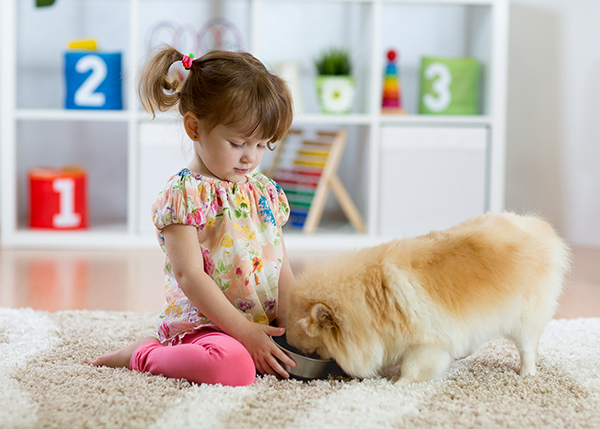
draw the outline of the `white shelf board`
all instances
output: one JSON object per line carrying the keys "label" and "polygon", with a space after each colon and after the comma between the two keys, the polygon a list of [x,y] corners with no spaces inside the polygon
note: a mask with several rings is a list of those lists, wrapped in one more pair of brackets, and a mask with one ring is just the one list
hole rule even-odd
{"label": "white shelf board", "polygon": [[[151,233],[128,234],[124,231],[120,232],[114,231],[104,231],[100,229],[93,229],[82,231],[49,231],[22,229],[18,229],[15,233],[4,237],[3,245],[10,248],[47,249],[147,249],[159,248],[156,236]],[[288,252],[321,251],[332,251],[339,252],[359,249],[380,244],[395,238],[372,234],[325,233],[305,234],[301,232],[289,232],[284,232],[284,239]]]}
{"label": "white shelf board", "polygon": [[491,116],[477,115],[468,116],[470,115],[382,115],[380,118],[381,125],[395,125],[393,124],[405,125],[410,124],[432,126],[446,126],[450,125],[465,126],[492,126],[492,120]]}
{"label": "white shelf board", "polygon": [[491,6],[499,2],[498,0],[379,0],[383,3],[402,3],[418,5],[419,4],[427,4],[450,5],[486,5]]}
{"label": "white shelf board", "polygon": [[312,114],[297,115],[294,119],[294,125],[310,125],[314,124],[321,125],[336,125],[340,124],[349,125],[371,125],[412,124],[432,126],[459,125],[460,126],[492,126],[492,117],[485,115],[420,115],[416,114],[408,115],[396,115],[386,114],[376,115],[358,114],[336,115]]}
{"label": "white shelf board", "polygon": [[25,226],[20,226],[14,232],[4,231],[2,237],[2,244],[8,247],[23,248],[68,249],[98,249],[148,247],[152,244],[157,247],[156,236],[146,237],[128,234],[126,222],[109,221],[94,223],[87,229],[69,230],[62,231],[47,229],[29,228]]}
{"label": "white shelf board", "polygon": [[[376,116],[365,114],[341,114],[337,115],[331,114],[317,114],[299,114],[294,116],[294,125],[327,125],[331,124],[366,125],[373,124],[376,120]],[[181,116],[177,110],[174,109],[166,112],[158,112],[153,120],[151,115],[143,111],[136,112],[136,117],[139,122],[147,122],[172,123],[181,120]]]}
{"label": "white shelf board", "polygon": [[[325,125],[329,124],[364,125],[370,125],[379,123],[383,125],[394,124],[403,124],[444,125],[452,124],[463,125],[491,125],[492,120],[491,116],[479,115],[468,116],[464,115],[453,116],[449,115],[382,115],[376,116],[365,114],[349,114],[339,115],[317,114],[301,114],[294,118],[294,125]],[[17,109],[15,113],[16,119],[23,120],[79,121],[112,122],[123,122],[129,120],[130,113],[126,111],[78,110],[56,109]],[[178,112],[158,113],[154,121],[160,123],[177,121],[180,117]],[[151,116],[144,112],[138,112],[134,115],[138,121],[148,122],[152,120]]]}
{"label": "white shelf board", "polygon": [[374,117],[366,114],[343,114],[339,115],[327,114],[302,114],[294,116],[294,125],[330,125],[340,124],[355,125],[368,125],[374,123]]}
{"label": "white shelf board", "polygon": [[307,3],[312,1],[322,3],[368,3],[366,4],[372,3],[375,1],[380,1],[378,0],[263,0],[261,1],[267,2],[271,1],[272,2],[276,2],[280,3],[284,1],[292,2],[297,1],[299,1]]}
{"label": "white shelf board", "polygon": [[[24,228],[20,228],[12,234],[3,236],[3,245],[13,248],[68,249],[108,249],[147,248],[160,248],[155,235],[149,232],[128,234],[125,224],[112,224],[93,227],[86,230],[60,231]],[[374,234],[359,234],[349,231],[351,227],[343,228],[336,230],[321,228],[314,234],[306,234],[299,230],[289,228],[284,230],[284,238],[287,250],[292,252],[305,251],[340,251],[357,249],[379,244],[385,241],[382,237]]]}
{"label": "white shelf board", "polygon": [[119,230],[108,228],[92,228],[88,230],[60,231],[25,229],[19,229],[9,236],[3,237],[3,244],[8,247],[17,248],[67,249],[103,249],[126,248],[144,248],[159,247],[155,236],[133,235],[127,234],[123,224]]}
{"label": "white shelf board", "polygon": [[105,122],[123,122],[129,120],[129,112],[126,110],[91,110],[49,109],[17,109],[15,112],[16,119],[23,120],[38,120],[61,121],[82,121]]}
{"label": "white shelf board", "polygon": [[[321,3],[327,2],[348,3],[395,3],[418,4],[439,4],[446,5],[444,4],[453,5],[493,5],[499,0],[286,0],[291,2],[296,1],[310,2],[311,1],[318,1]],[[276,2],[280,2],[283,0],[261,0],[265,2],[271,1]]]}

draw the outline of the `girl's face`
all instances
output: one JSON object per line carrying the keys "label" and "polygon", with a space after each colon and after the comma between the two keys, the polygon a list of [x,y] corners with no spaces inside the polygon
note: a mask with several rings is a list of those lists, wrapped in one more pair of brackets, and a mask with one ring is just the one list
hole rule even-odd
{"label": "girl's face", "polygon": [[267,140],[260,140],[256,138],[243,136],[233,128],[219,124],[207,133],[203,131],[200,125],[198,136],[194,143],[196,156],[191,165],[193,170],[202,175],[232,182],[245,183],[247,175],[259,165],[267,146]]}

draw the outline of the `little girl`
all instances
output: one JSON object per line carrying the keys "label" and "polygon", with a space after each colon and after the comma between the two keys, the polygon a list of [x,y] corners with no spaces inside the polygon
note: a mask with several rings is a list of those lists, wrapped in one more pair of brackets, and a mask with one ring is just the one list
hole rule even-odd
{"label": "little girl", "polygon": [[[156,110],[164,111],[178,104],[186,134],[193,140],[194,156],[190,164],[172,177],[160,193],[152,208],[159,244],[165,253],[166,299],[158,324],[158,337],[143,338],[125,347],[94,359],[89,363],[100,366],[123,367],[173,378],[184,378],[192,382],[237,386],[252,384],[257,372],[290,377],[279,361],[294,367],[294,362],[268,337],[283,335],[287,309],[287,290],[293,278],[280,229],[289,216],[289,207],[283,191],[276,183],[259,173],[250,174],[259,164],[267,147],[272,150],[290,127],[293,115],[291,96],[283,81],[268,71],[261,62],[248,53],[213,51],[195,60],[166,45],[150,59],[141,72],[139,92],[143,107],[154,115]],[[183,83],[168,79],[169,69],[178,60],[190,71]]]}

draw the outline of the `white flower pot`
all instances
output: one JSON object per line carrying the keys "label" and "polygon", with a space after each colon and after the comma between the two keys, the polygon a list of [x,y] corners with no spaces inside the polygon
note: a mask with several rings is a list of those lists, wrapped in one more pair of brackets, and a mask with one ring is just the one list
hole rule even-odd
{"label": "white flower pot", "polygon": [[353,106],[355,95],[355,81],[352,76],[336,75],[318,75],[316,79],[318,97],[323,113],[338,114],[349,113]]}

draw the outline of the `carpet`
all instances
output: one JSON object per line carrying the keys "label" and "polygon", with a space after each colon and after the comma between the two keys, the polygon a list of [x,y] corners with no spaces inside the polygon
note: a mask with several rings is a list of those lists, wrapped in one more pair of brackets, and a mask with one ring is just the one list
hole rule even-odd
{"label": "carpet", "polygon": [[0,309],[0,427],[5,428],[296,428],[562,428],[600,428],[600,318],[552,320],[546,329],[539,346],[538,373],[535,377],[522,378],[517,374],[518,356],[512,343],[502,339],[492,342],[470,357],[455,362],[441,379],[399,388],[385,378],[360,380],[338,377],[308,382],[296,380],[281,381],[272,376],[258,377],[253,385],[239,388],[204,385],[193,385],[188,382],[119,369],[93,367],[85,363],[92,357],[125,345],[142,336],[154,334],[156,314],[91,311],[68,311],[49,313],[25,309]]}

